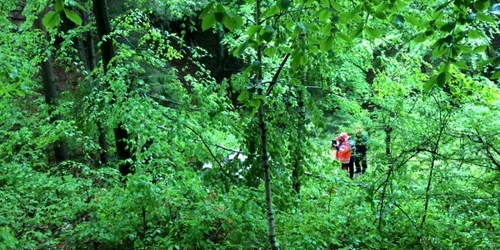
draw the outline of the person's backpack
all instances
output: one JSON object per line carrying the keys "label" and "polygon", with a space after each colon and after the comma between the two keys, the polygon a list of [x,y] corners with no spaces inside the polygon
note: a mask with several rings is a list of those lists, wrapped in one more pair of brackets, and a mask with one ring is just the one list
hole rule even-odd
{"label": "person's backpack", "polygon": [[351,138],[349,138],[347,142],[351,147],[352,154],[353,153],[357,152],[356,151],[356,142]]}

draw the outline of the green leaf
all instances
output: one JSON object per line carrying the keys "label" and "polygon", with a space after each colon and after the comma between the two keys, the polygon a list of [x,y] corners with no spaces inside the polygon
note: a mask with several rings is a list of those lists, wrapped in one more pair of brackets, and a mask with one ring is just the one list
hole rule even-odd
{"label": "green leaf", "polygon": [[381,36],[381,32],[378,30],[371,27],[368,27],[368,26],[364,28],[364,30],[370,37],[375,38],[379,38]]}
{"label": "green leaf", "polygon": [[204,31],[210,28],[216,23],[215,14],[212,13],[204,17],[202,21],[202,30]]}
{"label": "green leaf", "polygon": [[64,6],[64,0],[56,0],[55,8],[57,12],[58,11],[59,12],[63,10]]}
{"label": "green leaf", "polygon": [[424,87],[424,92],[428,93],[435,85],[437,81],[437,76],[434,76],[432,77],[424,84],[423,89]]}
{"label": "green leaf", "polygon": [[322,6],[326,8],[330,7],[330,0],[321,0],[321,2]]}
{"label": "green leaf", "polygon": [[315,37],[307,37],[307,41],[312,44],[320,44],[321,42],[321,40]]}
{"label": "green leaf", "polygon": [[225,16],[226,16],[224,12],[218,12],[220,11],[214,13],[215,19],[216,21],[220,23],[221,22],[223,21]]}
{"label": "green leaf", "polygon": [[64,8],[64,11],[66,15],[66,17],[76,24],[81,26],[82,24],[82,20],[79,15],[75,12],[71,10]]}
{"label": "green leaf", "polygon": [[270,42],[272,39],[274,35],[274,28],[268,25],[266,25],[260,32],[261,36],[266,42]]}
{"label": "green leaf", "polygon": [[345,35],[347,34],[341,33],[340,32],[336,34],[342,39],[349,43],[353,42],[352,41],[352,40],[349,36]]}
{"label": "green leaf", "polygon": [[306,27],[308,28],[306,29],[310,29],[309,30],[318,32],[320,30],[318,24],[316,23],[307,23],[303,25]]}
{"label": "green leaf", "polygon": [[235,14],[234,17],[234,22],[236,26],[236,29],[238,29],[242,27],[243,25],[243,18],[239,15]]}
{"label": "green leaf", "polygon": [[338,22],[342,24],[346,24],[351,20],[348,12],[344,12],[340,13],[339,17]]}
{"label": "green leaf", "polygon": [[219,3],[216,7],[217,12],[224,13],[225,11],[225,9],[223,5]]}
{"label": "green leaf", "polygon": [[76,7],[84,12],[88,12],[87,11],[81,4],[77,2],[73,2],[73,5],[76,6]]}
{"label": "green leaf", "polygon": [[496,67],[496,66],[500,65],[500,57],[495,57],[492,62],[492,65]]}
{"label": "green leaf", "polygon": [[480,62],[477,66],[477,68],[480,69],[488,65],[493,62],[494,59],[490,59],[492,58],[486,60],[482,62]]}
{"label": "green leaf", "polygon": [[252,99],[249,104],[250,107],[259,108],[261,104],[261,100],[257,99]]}
{"label": "green leaf", "polygon": [[215,5],[216,1],[209,3],[203,10],[199,17],[199,19],[201,19],[205,18],[208,13],[212,10],[214,5]]}
{"label": "green leaf", "polygon": [[251,65],[252,70],[257,71],[261,69],[262,65],[262,63],[258,60],[254,60]]}
{"label": "green leaf", "polygon": [[329,1],[329,2],[334,9],[338,12],[340,12],[345,11],[345,7],[344,9],[339,3],[336,2],[338,1]]}
{"label": "green leaf", "polygon": [[260,25],[252,25],[254,26],[250,26],[247,31],[247,35],[250,36],[251,36],[258,32],[262,26]]}
{"label": "green leaf", "polygon": [[479,0],[474,3],[474,7],[479,11],[483,11],[487,9],[488,9],[489,5],[489,1],[487,0]]}
{"label": "green leaf", "polygon": [[377,7],[378,8],[374,11],[378,12],[382,12],[388,10],[390,7],[389,3],[384,1],[384,3],[383,3]]}
{"label": "green leaf", "polygon": [[319,51],[318,46],[314,45],[309,45],[307,46],[309,51],[314,54],[318,53],[320,50]]}
{"label": "green leaf", "polygon": [[309,59],[306,55],[301,55],[300,60],[300,64],[302,65],[306,65],[308,63]]}
{"label": "green leaf", "polygon": [[405,15],[405,20],[406,20],[411,24],[415,26],[420,26],[421,24],[420,20],[418,19],[419,18],[414,16],[408,15],[406,17]]}
{"label": "green leaf", "polygon": [[427,40],[427,37],[424,32],[422,33],[421,33],[415,36],[413,39],[415,42],[419,43],[423,42]]}
{"label": "green leaf", "polygon": [[474,39],[480,39],[485,38],[484,34],[481,32],[477,30],[473,29],[468,31],[468,37]]}
{"label": "green leaf", "polygon": [[487,45],[482,45],[480,46],[479,46],[472,50],[472,53],[475,54],[486,52],[484,51],[487,49]]}
{"label": "green leaf", "polygon": [[249,92],[245,89],[244,89],[237,98],[237,101],[240,102],[246,102],[244,101],[248,100],[249,96]]}
{"label": "green leaf", "polygon": [[382,19],[382,20],[387,18],[386,14],[382,11],[378,11],[380,12],[375,12],[374,15],[376,18],[381,19]]}
{"label": "green leaf", "polygon": [[292,53],[293,51],[290,47],[280,46],[279,49],[284,52],[287,53]]}
{"label": "green leaf", "polygon": [[316,1],[314,0],[305,0],[304,5],[304,6],[308,6],[314,3]]}
{"label": "green leaf", "polygon": [[468,46],[462,45],[457,45],[456,47],[461,51],[465,53],[470,53],[472,50],[472,48]]}
{"label": "green leaf", "polygon": [[249,4],[253,4],[257,1],[255,0],[244,0],[247,1],[245,2]]}
{"label": "green leaf", "polygon": [[294,52],[292,56],[292,61],[291,66],[293,70],[299,69],[298,68],[300,65],[302,55],[300,53],[296,53]]}
{"label": "green leaf", "polygon": [[461,61],[454,61],[456,62],[451,63],[455,66],[460,69],[464,69],[465,70],[469,69],[469,68],[465,62]]}
{"label": "green leaf", "polygon": [[492,80],[496,79],[500,79],[500,71],[496,72],[489,78]]}
{"label": "green leaf", "polygon": [[52,28],[58,25],[60,21],[59,12],[54,11],[50,11],[46,14],[45,14],[42,20],[43,25],[48,29]]}
{"label": "green leaf", "polygon": [[326,21],[329,17],[330,19],[331,13],[331,12],[325,9],[324,9],[320,11],[319,14],[319,20],[322,21]]}
{"label": "green leaf", "polygon": [[448,73],[444,72],[442,72],[438,75],[437,80],[437,85],[440,87],[444,87],[444,86],[446,82],[446,74]]}
{"label": "green leaf", "polygon": [[478,20],[487,22],[495,24],[493,23],[495,23],[495,19],[492,17],[483,13],[479,12],[477,14],[476,12],[476,17]]}
{"label": "green leaf", "polygon": [[246,41],[241,45],[239,46],[238,47],[233,54],[235,57],[239,57],[243,54],[245,50],[249,45],[250,42],[248,40]]}
{"label": "green leaf", "polygon": [[440,28],[441,31],[445,32],[449,32],[453,30],[455,28],[456,22],[449,22],[447,23]]}
{"label": "green leaf", "polygon": [[280,8],[276,5],[273,5],[271,8],[266,11],[263,15],[264,18],[269,17],[270,17],[279,13],[280,12]]}
{"label": "green leaf", "polygon": [[362,32],[364,25],[364,23],[360,23],[362,24],[359,24],[357,28],[351,32],[350,36],[351,38],[355,38]]}
{"label": "green leaf", "polygon": [[273,47],[269,47],[265,49],[264,52],[267,56],[271,57],[275,55],[276,55],[277,51],[277,48]]}
{"label": "green leaf", "polygon": [[445,54],[447,50],[446,46],[437,46],[433,48],[432,57],[434,58],[438,58]]}
{"label": "green leaf", "polygon": [[326,25],[321,28],[321,31],[324,36],[326,36],[330,34],[331,33],[332,25],[331,23],[327,23]]}
{"label": "green leaf", "polygon": [[320,46],[320,50],[325,51],[326,51],[330,50],[333,46],[334,37],[331,35],[327,37],[326,37],[321,40]]}
{"label": "green leaf", "polygon": [[[243,23],[243,19],[233,11],[227,11],[224,15],[223,22],[224,26],[231,30],[239,29],[242,25]],[[216,19],[217,21],[217,16]]]}
{"label": "green leaf", "polygon": [[285,10],[289,8],[291,4],[291,0],[278,0],[278,4],[280,9],[283,10]]}

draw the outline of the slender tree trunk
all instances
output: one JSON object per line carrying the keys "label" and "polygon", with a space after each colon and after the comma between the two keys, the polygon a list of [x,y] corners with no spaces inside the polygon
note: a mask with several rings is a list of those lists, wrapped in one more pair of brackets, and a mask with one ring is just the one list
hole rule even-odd
{"label": "slender tree trunk", "polygon": [[[86,47],[83,40],[78,38],[78,44],[81,58],[87,71],[92,72],[94,69],[96,64],[95,61],[95,51],[94,40],[91,32],[89,31],[86,36]],[[98,138],[98,142],[100,147],[100,151],[99,156],[101,166],[109,162],[108,147],[107,141],[106,130],[102,125],[101,121],[98,120],[96,123],[98,130],[99,135]],[[90,85],[91,90],[95,86]]]}
{"label": "slender tree trunk", "polygon": [[428,181],[426,189],[425,203],[424,206],[424,213],[422,217],[421,223],[421,227],[423,228],[425,224],[426,220],[426,216],[427,214],[430,196],[430,192],[432,181],[433,174],[435,163],[435,158],[434,153],[431,157],[431,163]]}
{"label": "slender tree trunk", "polygon": [[[74,41],[77,45],[78,51],[79,49],[81,59],[87,71],[91,72],[95,67],[95,50],[93,37],[91,31],[88,31],[86,37],[86,41],[87,46],[84,45],[84,40],[78,38],[74,38]],[[99,135],[98,140],[100,148],[100,164],[105,164],[109,161],[107,141],[106,134],[106,129],[102,125],[100,121],[97,121],[96,124],[98,131]],[[77,26],[63,14],[61,17],[63,21],[62,30],[67,31],[74,29]],[[94,86],[91,85],[91,90]],[[86,20],[85,16],[83,19]]]}
{"label": "slender tree trunk", "polygon": [[[259,123],[261,138],[261,154],[264,173],[266,206],[268,226],[268,237],[270,245],[272,250],[279,249],[277,240],[276,235],[274,215],[272,198],[271,179],[271,173],[270,169],[268,153],[267,148],[267,126],[265,121],[264,110],[265,103],[263,99],[259,107],[258,114]],[[262,68],[259,68],[256,78],[257,78],[258,90],[258,95],[263,95],[262,76]],[[256,19],[259,26],[261,23],[260,16],[261,18],[261,11],[260,7],[261,1],[257,0],[256,3]],[[262,45],[259,45],[257,52],[257,60],[262,63]]]}
{"label": "slender tree trunk", "polygon": [[[101,49],[104,71],[106,75],[110,62],[115,55],[115,50],[112,39],[109,38],[104,41],[103,37],[111,33],[111,28],[110,21],[107,9],[107,5],[106,0],[94,0],[93,3],[94,13],[96,20],[96,24],[99,38],[102,42],[101,45]],[[114,130],[116,149],[120,160],[125,160],[131,158],[131,151],[127,147],[127,141],[130,137],[127,130],[124,128],[122,123],[119,123],[117,127]],[[132,168],[131,164],[127,161],[122,163],[119,167],[120,172],[124,177],[132,172]],[[101,136],[100,139],[101,142]]]}
{"label": "slender tree trunk", "polygon": [[262,162],[264,171],[265,191],[266,205],[268,225],[268,235],[270,244],[272,249],[278,249],[278,245],[276,237],[274,216],[272,196],[271,181],[271,176],[270,167],[268,159],[267,142],[267,128],[264,117],[264,106],[263,102],[259,108],[258,114],[259,120],[259,125],[261,132],[261,150]]}
{"label": "slender tree trunk", "polygon": [[[432,185],[433,174],[435,167],[436,156],[438,155],[439,147],[442,135],[443,135],[449,116],[449,114],[443,118],[442,114],[440,111],[441,126],[433,149],[431,153],[431,162],[428,181],[426,189],[426,192],[424,208],[424,213],[422,217],[421,224],[421,229],[423,230],[425,226],[428,209],[429,205],[430,197],[431,184]],[[422,234],[421,233],[418,237],[417,242],[420,242],[422,238]]]}
{"label": "slender tree trunk", "polygon": [[386,136],[385,140],[385,144],[386,148],[385,147],[386,155],[387,159],[389,160],[389,164],[391,164],[391,138],[392,128],[390,127],[386,127],[385,130]]}
{"label": "slender tree trunk", "polygon": [[[303,166],[303,150],[302,152],[303,145],[302,141],[304,140],[305,113],[303,99],[303,91],[300,87],[298,91],[298,110],[299,110],[297,126],[297,142],[295,145],[295,157],[294,168],[292,174],[292,185],[295,192],[300,195],[301,182],[300,179],[304,171]],[[302,82],[304,86],[305,76],[303,75]]]}
{"label": "slender tree trunk", "polygon": [[386,146],[385,151],[386,149],[386,156],[388,163],[388,169],[386,178],[383,184],[383,190],[382,190],[380,206],[379,213],[379,219],[378,228],[379,234],[382,234],[383,230],[382,225],[383,225],[384,213],[385,199],[387,190],[387,186],[389,185],[391,175],[392,175],[394,168],[394,162],[392,158],[391,151],[391,138],[392,128],[388,126],[384,129],[384,130],[386,134],[385,142]]}
{"label": "slender tree trunk", "polygon": [[[55,78],[53,70],[52,60],[50,56],[47,56],[47,58],[41,62],[41,66],[43,87],[45,97],[45,101],[49,108],[50,122],[53,123],[61,119],[61,115],[57,114],[53,115],[52,113],[57,109],[58,105],[58,94],[55,82]],[[60,139],[54,143],[53,147],[55,154],[55,158],[57,162],[61,162],[69,159],[67,146],[64,140]],[[35,28],[39,29],[44,33],[44,37],[48,42],[49,38],[48,35],[42,23],[42,19],[45,12],[43,12],[35,22]]]}
{"label": "slender tree trunk", "polygon": [[100,154],[100,164],[102,164],[103,165],[108,163],[109,161],[108,146],[106,132],[107,132],[105,128],[103,127],[101,122],[99,121],[97,121],[97,126],[99,135],[98,142],[99,140],[99,145],[101,149]]}

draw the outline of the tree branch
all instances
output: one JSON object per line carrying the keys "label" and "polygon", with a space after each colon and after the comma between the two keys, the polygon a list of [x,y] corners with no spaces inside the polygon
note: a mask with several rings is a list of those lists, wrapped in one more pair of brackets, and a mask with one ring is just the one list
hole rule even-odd
{"label": "tree branch", "polygon": [[[186,124],[180,123],[187,128],[192,132],[200,139],[207,150],[213,159],[222,170],[223,166],[221,162],[219,161],[210,148],[208,144],[204,139],[202,135],[188,125]],[[168,119],[173,121],[175,119],[173,119],[166,114],[164,113],[162,113],[164,117],[165,117]]]}
{"label": "tree branch", "polygon": [[290,53],[287,53],[283,59],[279,67],[274,75],[266,92],[266,96],[270,94],[274,86],[276,85],[277,81],[278,78],[282,70],[290,55]]}

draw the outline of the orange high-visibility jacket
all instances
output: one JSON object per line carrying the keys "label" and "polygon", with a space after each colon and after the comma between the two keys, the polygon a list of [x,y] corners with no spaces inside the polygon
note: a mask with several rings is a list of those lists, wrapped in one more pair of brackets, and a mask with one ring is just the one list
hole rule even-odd
{"label": "orange high-visibility jacket", "polygon": [[349,163],[350,161],[352,149],[350,144],[348,143],[349,137],[346,132],[342,132],[336,139],[337,143],[341,144],[336,148],[337,150],[336,155],[336,159],[342,163]]}
{"label": "orange high-visibility jacket", "polygon": [[351,149],[352,151],[350,144],[345,141],[346,142],[342,142],[340,146],[336,153],[336,159],[342,163],[348,163],[350,162],[351,154]]}

